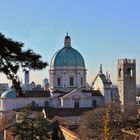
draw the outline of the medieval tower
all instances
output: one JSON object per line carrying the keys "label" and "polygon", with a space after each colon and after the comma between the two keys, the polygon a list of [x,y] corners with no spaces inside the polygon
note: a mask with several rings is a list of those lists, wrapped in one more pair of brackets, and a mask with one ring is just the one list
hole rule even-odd
{"label": "medieval tower", "polygon": [[131,106],[131,110],[133,106],[135,111],[136,103],[136,60],[134,59],[120,59],[119,58],[117,67],[118,73],[118,87],[119,95],[122,107],[123,107],[123,111],[126,107],[127,110],[129,110],[129,106]]}

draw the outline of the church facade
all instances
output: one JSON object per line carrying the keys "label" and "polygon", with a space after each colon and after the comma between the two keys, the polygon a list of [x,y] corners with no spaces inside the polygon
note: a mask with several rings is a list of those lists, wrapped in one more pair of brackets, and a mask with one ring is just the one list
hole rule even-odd
{"label": "church facade", "polygon": [[[114,91],[112,87],[112,83],[108,75],[105,75],[102,70],[102,67],[100,67],[100,70],[93,82],[91,88],[87,88],[87,83],[86,76],[87,72],[84,59],[80,53],[75,49],[72,47],[71,43],[71,39],[69,35],[67,34],[64,39],[64,47],[63,47],[55,53],[51,60],[49,72],[49,90],[45,91],[25,91],[25,96],[19,97],[21,96],[17,96],[14,90],[7,91],[3,93],[2,94],[0,100],[0,110],[3,111],[11,110],[21,108],[26,106],[29,104],[36,106],[58,108],[94,108],[97,106],[106,105],[104,104],[109,104],[112,98],[113,94]],[[26,79],[28,79],[27,75],[26,74]]]}
{"label": "church facade", "polygon": [[71,43],[71,39],[67,34],[64,40],[64,47],[56,52],[52,58],[50,66],[49,74],[50,84],[50,89],[53,91],[57,89],[59,89],[65,91],[71,91],[76,88],[85,88],[86,86],[86,71],[85,64],[84,60],[82,56],[76,49],[72,48]]}

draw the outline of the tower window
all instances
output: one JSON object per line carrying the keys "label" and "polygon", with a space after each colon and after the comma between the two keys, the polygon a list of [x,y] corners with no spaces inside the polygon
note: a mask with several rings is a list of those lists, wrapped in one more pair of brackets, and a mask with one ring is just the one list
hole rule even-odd
{"label": "tower window", "polygon": [[122,69],[120,67],[119,71],[118,75],[120,76],[118,77],[122,77]]}
{"label": "tower window", "polygon": [[61,84],[61,78],[59,78],[61,77],[57,78],[57,85],[60,86]]}
{"label": "tower window", "polygon": [[70,77],[70,86],[73,86],[74,84],[74,78],[72,77]]}
{"label": "tower window", "polygon": [[127,71],[127,77],[133,77],[133,70],[130,68],[128,68]]}

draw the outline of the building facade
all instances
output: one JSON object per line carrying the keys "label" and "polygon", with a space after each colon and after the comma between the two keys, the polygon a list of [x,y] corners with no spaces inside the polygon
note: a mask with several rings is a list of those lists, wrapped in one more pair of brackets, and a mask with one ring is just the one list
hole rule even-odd
{"label": "building facade", "polygon": [[[41,107],[60,108],[94,108],[98,106],[108,105],[117,94],[117,88],[113,86],[110,77],[108,73],[104,75],[101,64],[99,72],[96,76],[92,83],[92,87],[87,87],[86,76],[86,69],[85,62],[82,56],[77,50],[72,47],[71,42],[71,37],[67,34],[64,39],[64,46],[54,54],[51,60],[49,72],[49,83],[47,79],[46,88],[42,88],[37,86],[32,82],[31,86],[32,90],[30,88],[25,89],[25,95],[21,96],[17,95],[15,91],[11,89],[3,93],[2,94],[0,100],[0,110],[4,111],[16,109],[29,105]],[[124,59],[126,60],[118,60],[118,86],[120,97],[121,102],[125,107],[129,103],[135,104],[136,98],[136,68],[135,70],[136,65],[134,60]],[[29,73],[27,70],[25,73],[25,87],[28,87],[29,83]]]}
{"label": "building facade", "polygon": [[56,52],[52,58],[50,66],[49,75],[49,85],[51,90],[53,91],[57,89],[62,90],[67,92],[77,88],[85,88],[86,86],[86,71],[85,64],[84,60],[82,56],[76,49],[72,48],[71,43],[71,39],[67,34],[64,40],[64,47]]}

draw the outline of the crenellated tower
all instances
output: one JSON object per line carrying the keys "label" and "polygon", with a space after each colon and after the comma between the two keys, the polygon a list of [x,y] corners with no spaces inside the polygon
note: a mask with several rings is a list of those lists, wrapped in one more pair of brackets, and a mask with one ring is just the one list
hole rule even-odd
{"label": "crenellated tower", "polygon": [[123,108],[123,110],[125,109],[129,110],[128,106],[129,107],[131,104],[131,107],[136,107],[136,60],[134,59],[119,59],[118,62],[117,68],[118,74],[117,78],[118,84],[118,88],[121,104]]}

